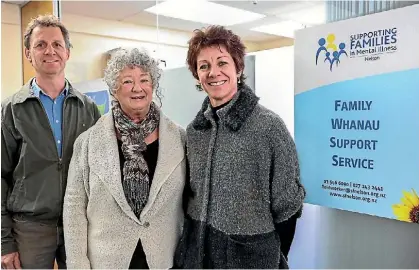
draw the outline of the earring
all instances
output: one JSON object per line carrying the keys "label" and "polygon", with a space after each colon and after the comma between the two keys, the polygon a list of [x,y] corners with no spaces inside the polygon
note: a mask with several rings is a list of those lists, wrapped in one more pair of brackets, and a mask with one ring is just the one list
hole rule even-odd
{"label": "earring", "polygon": [[241,83],[240,77],[239,75],[238,80],[238,81],[236,82]]}
{"label": "earring", "polygon": [[198,91],[202,91],[203,90],[202,85],[198,80],[195,85],[195,86]]}
{"label": "earring", "polygon": [[202,89],[202,85],[199,80],[196,80],[195,85],[195,86],[198,91],[202,91],[203,87]]}

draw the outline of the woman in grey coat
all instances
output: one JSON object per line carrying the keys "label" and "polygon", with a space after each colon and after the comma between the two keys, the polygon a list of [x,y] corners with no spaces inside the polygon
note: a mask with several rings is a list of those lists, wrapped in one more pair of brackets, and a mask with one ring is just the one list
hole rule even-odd
{"label": "woman in grey coat", "polygon": [[114,98],[111,112],[99,119],[95,125],[80,136],[75,142],[74,151],[70,166],[63,213],[64,229],[67,257],[67,265],[70,269],[75,268],[125,269],[164,268],[172,268],[175,249],[180,237],[183,221],[182,195],[186,176],[185,141],[185,131],[169,119],[152,100],[154,94],[158,94],[159,79],[162,71],[158,66],[158,62],[149,56],[147,52],[136,49],[120,49],[113,55],[105,71],[105,79]]}
{"label": "woman in grey coat", "polygon": [[245,84],[243,75],[245,48],[239,37],[230,31],[220,26],[211,26],[204,30],[196,30],[189,43],[187,62],[194,77],[199,81],[199,85],[208,95],[196,117],[187,128],[187,153],[190,169],[190,182],[186,190],[188,199],[186,216],[183,234],[176,253],[176,266],[189,269],[204,268],[233,268],[237,269],[262,268],[287,268],[287,255],[293,238],[297,218],[301,213],[305,192],[299,178],[299,168],[295,145],[284,123],[277,114],[258,104],[258,99],[252,90]]}

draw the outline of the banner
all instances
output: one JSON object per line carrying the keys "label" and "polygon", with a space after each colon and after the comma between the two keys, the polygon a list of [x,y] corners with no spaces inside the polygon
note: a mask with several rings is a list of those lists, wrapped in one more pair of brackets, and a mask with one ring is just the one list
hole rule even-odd
{"label": "banner", "polygon": [[86,81],[72,84],[74,85],[72,86],[79,91],[83,93],[93,99],[102,115],[108,112],[110,107],[110,95],[109,93],[107,84],[102,80],[104,79],[98,79],[96,80]]}
{"label": "banner", "polygon": [[419,52],[419,5],[412,6],[301,30],[296,32],[295,51],[295,139],[301,167],[301,180],[307,190],[306,202],[324,206],[406,221],[419,223]]}

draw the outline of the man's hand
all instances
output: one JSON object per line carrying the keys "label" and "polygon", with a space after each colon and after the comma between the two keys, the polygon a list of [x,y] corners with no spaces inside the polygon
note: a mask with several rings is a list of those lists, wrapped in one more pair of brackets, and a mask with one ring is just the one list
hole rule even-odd
{"label": "man's hand", "polygon": [[3,269],[21,269],[21,266],[18,252],[15,252],[1,256],[1,264]]}

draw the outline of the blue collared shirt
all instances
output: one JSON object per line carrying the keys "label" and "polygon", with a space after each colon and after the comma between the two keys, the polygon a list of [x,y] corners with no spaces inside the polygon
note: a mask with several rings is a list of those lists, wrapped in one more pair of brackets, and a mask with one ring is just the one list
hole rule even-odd
{"label": "blue collared shirt", "polygon": [[62,127],[63,107],[65,98],[68,93],[69,86],[67,80],[65,83],[65,87],[58,97],[54,100],[46,94],[44,92],[37,84],[35,78],[32,82],[33,95],[40,99],[43,106],[46,112],[53,134],[56,144],[59,157],[63,156],[62,155]]}

